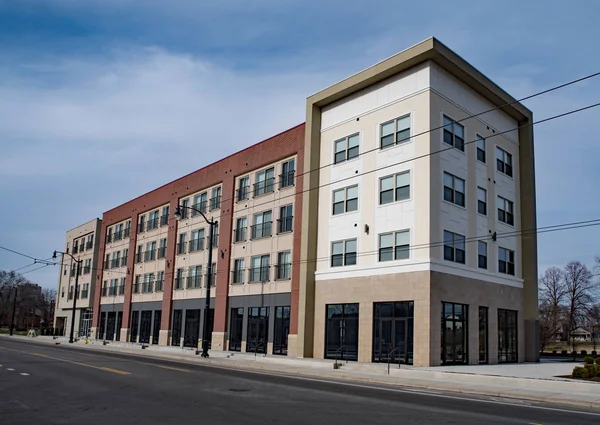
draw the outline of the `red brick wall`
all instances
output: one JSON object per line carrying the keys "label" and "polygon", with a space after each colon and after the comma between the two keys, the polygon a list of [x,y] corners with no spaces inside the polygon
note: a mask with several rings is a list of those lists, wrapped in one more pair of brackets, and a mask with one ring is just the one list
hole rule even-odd
{"label": "red brick wall", "polygon": [[[163,186],[153,191],[132,200],[103,214],[98,264],[103,264],[104,259],[106,228],[127,219],[132,219],[127,270],[133,271],[134,267],[138,214],[157,208],[166,203],[170,204],[170,217],[168,230],[164,288],[162,306],[163,311],[161,325],[162,330],[170,329],[175,251],[177,232],[177,222],[171,219],[180,198],[213,186],[222,183],[222,195],[221,216],[219,220],[219,238],[215,261],[217,268],[214,332],[223,332],[227,331],[228,280],[230,273],[230,259],[232,232],[233,205],[235,194],[235,178],[249,172],[293,155],[297,155],[296,175],[301,174],[304,166],[304,146],[305,124],[301,124],[286,131]],[[298,317],[299,267],[300,254],[303,177],[299,176],[296,181],[292,281],[290,333],[297,333]],[[123,312],[123,328],[129,328],[133,277],[133,273],[126,274],[125,301]],[[103,270],[97,275],[95,289],[93,326],[98,327]],[[223,251],[223,257],[219,254]]]}

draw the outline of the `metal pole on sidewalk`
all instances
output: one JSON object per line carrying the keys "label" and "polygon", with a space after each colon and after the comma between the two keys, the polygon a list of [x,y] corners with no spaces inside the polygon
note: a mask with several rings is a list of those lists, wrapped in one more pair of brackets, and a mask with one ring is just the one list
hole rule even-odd
{"label": "metal pole on sidewalk", "polygon": [[18,286],[14,286],[15,291],[13,303],[13,308],[11,320],[10,331],[10,335],[12,336],[14,331],[15,319],[16,307],[18,290]]}

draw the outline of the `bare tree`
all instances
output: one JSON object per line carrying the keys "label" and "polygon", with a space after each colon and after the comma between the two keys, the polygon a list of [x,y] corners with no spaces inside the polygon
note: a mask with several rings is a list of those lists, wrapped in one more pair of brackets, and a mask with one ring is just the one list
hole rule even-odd
{"label": "bare tree", "polygon": [[55,289],[47,288],[43,288],[41,292],[41,296],[39,302],[38,309],[40,310],[41,318],[44,323],[46,327],[50,327],[50,323],[54,322],[53,321],[55,304],[57,292]]}
{"label": "bare tree", "polygon": [[572,333],[579,326],[585,322],[588,313],[593,304],[596,284],[593,280],[593,276],[590,270],[584,265],[578,261],[571,261],[564,267],[564,278],[567,291],[566,297],[567,301],[568,325],[568,337],[572,342],[573,351],[575,351],[576,345],[576,341]]}
{"label": "bare tree", "polygon": [[563,305],[566,300],[567,294],[567,288],[564,275],[562,271],[555,266],[546,270],[544,274],[539,280],[540,302],[540,320],[541,330],[540,341],[542,345],[542,350],[547,343],[557,338],[559,331],[564,310]]}
{"label": "bare tree", "polygon": [[21,285],[28,283],[30,283],[27,279],[18,273],[11,271],[6,271],[0,270],[0,325],[8,324],[7,319],[9,322],[11,317],[14,303],[15,289]]}

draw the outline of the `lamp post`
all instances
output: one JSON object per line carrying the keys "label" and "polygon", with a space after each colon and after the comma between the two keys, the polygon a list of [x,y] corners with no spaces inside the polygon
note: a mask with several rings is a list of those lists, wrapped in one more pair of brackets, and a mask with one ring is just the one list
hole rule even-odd
{"label": "lamp post", "polygon": [[209,331],[208,326],[210,302],[210,295],[212,280],[212,262],[213,240],[213,236],[214,226],[219,222],[213,219],[209,220],[203,212],[193,207],[188,206],[178,205],[174,214],[174,217],[179,221],[182,217],[182,213],[181,211],[183,208],[193,210],[200,214],[209,225],[208,256],[206,300],[205,304],[202,343],[202,351],[201,355],[204,359],[209,357],[208,348],[208,335]]}
{"label": "lamp post", "polygon": [[78,289],[78,279],[81,269],[81,264],[84,260],[78,260],[71,254],[58,251],[54,251],[52,258],[55,259],[57,258],[57,254],[66,255],[70,256],[76,264],[75,283],[73,297],[73,305],[72,312],[71,327],[69,337],[69,343],[74,343],[74,328],[75,324],[76,304]]}

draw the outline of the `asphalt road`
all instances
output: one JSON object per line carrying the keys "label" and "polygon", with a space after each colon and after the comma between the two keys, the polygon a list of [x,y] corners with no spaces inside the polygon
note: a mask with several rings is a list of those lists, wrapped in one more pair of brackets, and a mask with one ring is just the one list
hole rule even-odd
{"label": "asphalt road", "polygon": [[70,347],[52,346],[2,338],[0,344],[0,425],[40,424],[111,424],[158,424],[162,425],[191,423],[216,424],[353,424],[486,424],[600,424],[600,414],[570,411],[553,406],[514,404],[498,400],[463,398],[447,394],[426,393],[371,387],[230,370],[112,353],[94,353]]}

